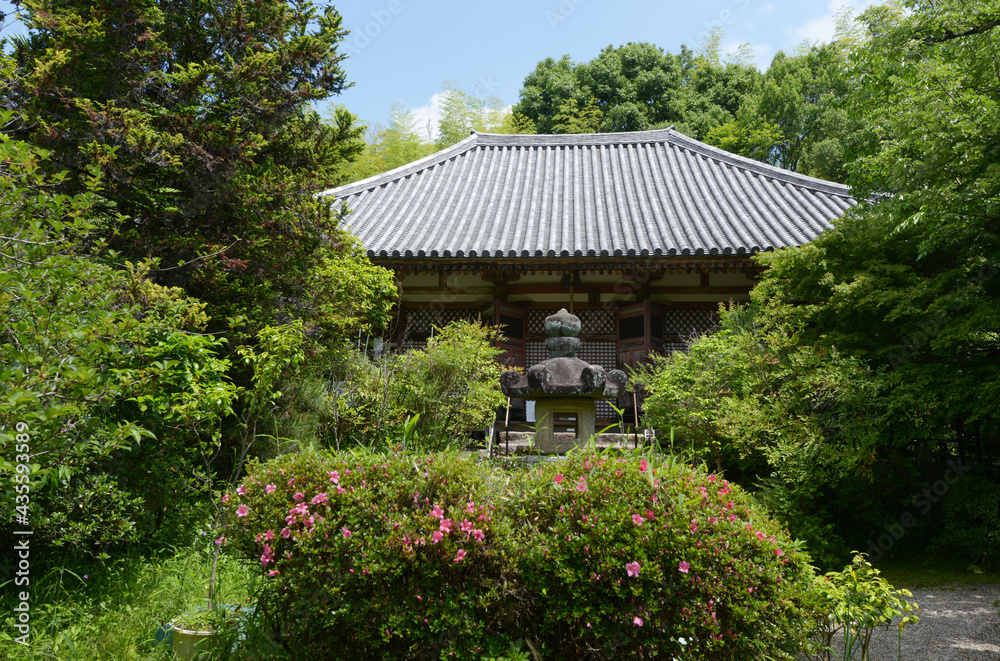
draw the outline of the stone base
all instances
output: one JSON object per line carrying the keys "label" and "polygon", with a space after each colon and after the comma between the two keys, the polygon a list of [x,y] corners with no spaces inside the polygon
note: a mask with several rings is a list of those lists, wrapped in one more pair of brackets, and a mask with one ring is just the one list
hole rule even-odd
{"label": "stone base", "polygon": [[[584,446],[595,434],[596,405],[594,400],[580,397],[555,397],[537,399],[535,406],[536,425],[533,450],[546,454],[563,454],[573,448]],[[574,431],[573,437],[559,431],[571,420]]]}

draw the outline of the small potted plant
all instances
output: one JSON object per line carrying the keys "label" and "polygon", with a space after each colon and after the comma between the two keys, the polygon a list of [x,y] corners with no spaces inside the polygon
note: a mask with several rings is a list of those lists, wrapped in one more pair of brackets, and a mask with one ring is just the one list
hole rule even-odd
{"label": "small potted plant", "polygon": [[215,601],[215,583],[219,549],[216,547],[213,553],[212,566],[208,589],[208,597],[206,605],[187,612],[175,618],[171,623],[170,630],[171,644],[176,657],[183,659],[197,658],[209,654],[218,641],[218,634],[236,625],[240,606],[219,605]]}

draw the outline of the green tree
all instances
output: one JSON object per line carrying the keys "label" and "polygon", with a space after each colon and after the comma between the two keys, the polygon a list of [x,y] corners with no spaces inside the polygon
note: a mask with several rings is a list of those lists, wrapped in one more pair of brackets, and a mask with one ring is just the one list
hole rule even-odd
{"label": "green tree", "polygon": [[[0,138],[0,328],[0,474],[8,488],[0,492],[4,507],[0,528],[31,527],[38,538],[73,551],[98,553],[109,545],[167,534],[204,514],[194,504],[208,492],[212,478],[209,463],[218,449],[222,419],[229,414],[238,391],[227,378],[229,362],[219,356],[222,340],[203,332],[207,320],[203,304],[185,296],[181,290],[153,284],[147,277],[151,263],[115,270],[95,258],[93,207],[99,203],[100,181],[93,175],[82,180],[87,192],[68,197],[55,192],[67,175],[46,176],[43,166],[44,152],[5,135]],[[4,123],[14,120],[9,111],[0,117]]]}
{"label": "green tree", "polygon": [[692,342],[687,351],[677,352],[635,375],[649,394],[645,403],[647,421],[658,430],[674,434],[674,450],[691,451],[732,480],[751,489],[759,499],[788,523],[795,536],[808,540],[811,554],[824,565],[839,561],[848,550],[832,524],[834,507],[844,505],[844,499],[831,496],[854,480],[866,478],[879,427],[879,414],[871,402],[878,389],[862,362],[831,349],[801,342],[801,323],[792,315],[775,310],[765,315],[756,308],[720,309],[720,329]]}
{"label": "green tree", "polygon": [[25,0],[27,37],[13,42],[18,69],[4,79],[3,96],[22,116],[13,134],[52,151],[51,168],[69,172],[61,188],[69,193],[79,190],[90,165],[106,173],[97,208],[110,246],[127,258],[159,257],[164,268],[154,274],[162,284],[179,285],[210,304],[210,312],[220,326],[228,316],[243,314],[250,322],[247,335],[282,314],[309,315],[309,299],[304,283],[316,260],[336,253],[323,238],[336,232],[336,218],[312,195],[341,177],[343,163],[364,147],[350,113],[341,110],[326,124],[310,107],[347,87],[338,45],[345,35],[338,12],[329,7],[319,11],[312,2],[209,0],[179,3],[159,0],[91,1]]}

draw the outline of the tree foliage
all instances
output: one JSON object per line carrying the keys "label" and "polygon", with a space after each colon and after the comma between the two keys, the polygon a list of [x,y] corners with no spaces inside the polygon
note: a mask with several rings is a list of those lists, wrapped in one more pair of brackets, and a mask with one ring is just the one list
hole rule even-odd
{"label": "tree foliage", "polygon": [[[26,517],[39,539],[77,551],[94,552],[110,544],[141,539],[186,522],[193,514],[185,505],[206,492],[212,482],[206,463],[217,450],[222,418],[229,414],[238,391],[227,378],[228,361],[218,356],[222,340],[202,332],[207,320],[203,304],[185,296],[181,290],[153,284],[147,277],[149,265],[128,265],[128,270],[115,270],[96,259],[88,246],[95,228],[91,213],[101,188],[96,177],[84,180],[87,192],[71,197],[55,193],[64,176],[47,176],[41,166],[44,152],[4,135],[0,144],[0,353],[5,357],[0,372],[0,468],[7,487],[2,492],[5,513],[0,526],[13,528],[18,504],[30,503]],[[29,466],[27,495],[13,492],[15,462]],[[13,453],[20,422],[29,438],[23,452]]]}
{"label": "tree foliage", "polygon": [[84,2],[76,1],[26,0],[28,37],[15,40],[16,70],[4,80],[3,100],[22,116],[13,134],[52,151],[51,168],[69,173],[61,188],[68,192],[78,191],[87,168],[97,165],[105,174],[97,205],[110,246],[127,258],[159,257],[165,269],[155,275],[164,284],[178,285],[207,302],[219,324],[228,317],[244,313],[256,329],[284,314],[309,314],[306,278],[317,259],[337,254],[324,238],[336,234],[336,219],[312,195],[340,177],[343,162],[361,151],[360,132],[349,113],[339,110],[328,124],[309,107],[348,86],[338,45],[344,36],[340,15],[330,7],[320,10],[313,3],[276,0],[248,3],[237,0],[182,2],[143,0]]}

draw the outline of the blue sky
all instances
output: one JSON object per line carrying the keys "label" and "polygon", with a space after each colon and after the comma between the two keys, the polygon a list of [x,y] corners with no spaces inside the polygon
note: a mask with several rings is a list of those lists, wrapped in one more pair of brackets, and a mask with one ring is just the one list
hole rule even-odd
{"label": "blue sky", "polygon": [[[541,59],[568,54],[575,62],[591,60],[603,47],[641,41],[651,42],[670,52],[679,52],[682,43],[695,49],[713,25],[724,29],[723,52],[735,51],[741,43],[751,43],[758,67],[765,69],[778,50],[790,51],[804,41],[827,42],[834,32],[834,13],[845,4],[856,10],[867,3],[862,0],[700,0],[685,2],[656,2],[649,0],[509,0],[489,3],[452,0],[352,0],[335,4],[344,17],[344,26],[351,31],[342,47],[349,56],[343,65],[354,86],[333,100],[368,122],[385,122],[392,103],[400,101],[416,113],[420,127],[436,119],[436,99],[445,80],[456,80],[466,92],[478,96],[495,95],[508,104],[516,103],[523,80]],[[11,12],[11,2],[0,2],[0,11]],[[17,27],[7,23],[4,34]]]}
{"label": "blue sky", "polygon": [[688,2],[585,0],[507,0],[503,3],[463,2],[452,0],[355,0],[337,5],[351,34],[347,37],[345,69],[354,86],[335,99],[364,120],[385,122],[392,102],[402,102],[417,114],[421,126],[436,117],[435,98],[445,80],[456,80],[466,92],[480,97],[491,93],[509,104],[516,103],[523,80],[543,58],[569,55],[575,62],[592,60],[605,46],[647,41],[675,54],[683,43],[695,49],[713,25],[724,28],[723,52],[735,51],[741,43],[751,43],[758,67],[765,69],[778,50],[791,51],[805,40],[823,42],[833,36],[835,12],[845,4],[856,11],[866,4],[859,0],[697,0]]}

